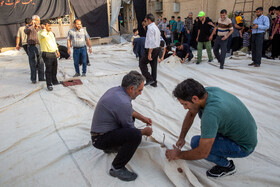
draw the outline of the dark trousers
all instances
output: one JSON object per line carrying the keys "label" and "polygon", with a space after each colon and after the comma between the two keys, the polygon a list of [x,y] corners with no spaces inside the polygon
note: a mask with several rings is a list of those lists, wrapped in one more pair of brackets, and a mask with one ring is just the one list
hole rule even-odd
{"label": "dark trousers", "polygon": [[[188,54],[182,51],[178,50],[176,53],[177,56],[183,60],[186,56]],[[190,52],[188,58],[189,62],[193,57],[193,56],[192,52]]]}
{"label": "dark trousers", "polygon": [[[214,51],[214,54],[221,66],[225,65],[224,64],[227,50],[227,45],[228,39],[224,40],[221,39],[224,37],[217,36],[217,38],[216,38],[213,51]],[[221,49],[221,54],[220,52]]]}
{"label": "dark trousers", "polygon": [[280,54],[280,34],[275,34],[272,41],[272,55],[270,55],[274,58],[277,58]]}
{"label": "dark trousers", "polygon": [[45,74],[46,76],[46,82],[47,86],[52,86],[52,84],[58,84],[57,75],[57,60],[55,51],[54,53],[43,52],[42,55],[46,68]]}
{"label": "dark trousers", "polygon": [[120,128],[122,129],[117,129],[100,136],[92,136],[92,138],[93,146],[99,149],[104,150],[120,147],[120,148],[117,154],[112,163],[112,164],[115,169],[119,169],[123,167],[127,164],[134,154],[142,139],[142,135],[140,130],[135,128]]}
{"label": "dark trousers", "polygon": [[28,44],[24,45],[22,45],[23,48],[27,55],[28,55]]}
{"label": "dark trousers", "polygon": [[[147,82],[152,81],[158,82],[157,81],[157,60],[161,49],[158,47],[159,48],[154,48],[152,52],[152,61],[149,61],[148,58],[148,49],[146,49],[145,53],[142,57],[139,62],[139,66],[142,74],[146,79]],[[151,74],[149,73],[147,65],[150,64],[151,68]]]}
{"label": "dark trousers", "polygon": [[29,63],[31,72],[31,81],[36,81],[36,80],[37,68],[38,70],[38,75],[39,81],[45,80],[44,79],[44,62],[43,62],[41,50],[39,45],[38,44],[36,45],[29,45],[28,48]]}
{"label": "dark trousers", "polygon": [[252,60],[255,64],[259,65],[261,64],[262,50],[263,45],[264,33],[260,33],[256,34],[252,34],[252,41],[251,45],[252,51]]}
{"label": "dark trousers", "polygon": [[236,51],[240,49],[242,45],[242,39],[239,37],[234,37],[233,36],[231,45],[232,49],[232,52]]}
{"label": "dark trousers", "polygon": [[272,40],[264,40],[263,43],[262,56],[265,57],[266,56],[266,52],[268,48],[272,45]]}

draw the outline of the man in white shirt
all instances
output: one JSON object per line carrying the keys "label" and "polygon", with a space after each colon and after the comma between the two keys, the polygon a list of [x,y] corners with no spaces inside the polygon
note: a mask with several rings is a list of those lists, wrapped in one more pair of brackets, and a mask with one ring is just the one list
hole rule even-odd
{"label": "man in white shirt", "polygon": [[[155,20],[153,14],[147,14],[145,20],[148,24],[148,28],[146,36],[145,45],[145,53],[139,62],[139,66],[142,74],[146,79],[146,83],[145,86],[150,85],[154,87],[157,87],[157,61],[160,51],[160,32],[158,28],[154,22]],[[149,73],[147,65],[149,63],[151,67],[151,74]]]}

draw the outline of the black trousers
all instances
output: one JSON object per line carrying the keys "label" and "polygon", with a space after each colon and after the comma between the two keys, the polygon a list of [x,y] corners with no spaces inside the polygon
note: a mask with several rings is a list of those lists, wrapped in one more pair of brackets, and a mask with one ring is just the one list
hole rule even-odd
{"label": "black trousers", "polygon": [[242,38],[238,37],[234,37],[233,36],[231,45],[232,49],[232,52],[236,51],[240,49],[242,45]]}
{"label": "black trousers", "polygon": [[[152,81],[158,82],[157,81],[157,60],[161,49],[158,47],[159,48],[154,48],[152,52],[152,61],[148,60],[148,49],[146,49],[145,53],[142,57],[139,62],[139,66],[142,74],[146,79],[147,82]],[[149,73],[147,65],[150,64],[151,68],[151,74]]]}
{"label": "black trousers", "polygon": [[113,148],[120,147],[120,148],[117,154],[112,163],[112,164],[115,169],[119,169],[125,166],[130,160],[141,142],[142,138],[142,135],[140,130],[135,128],[120,128],[122,129],[117,129],[104,134],[105,135],[97,136],[92,136],[92,140],[93,146],[99,149],[104,150]]}
{"label": "black trousers", "polygon": [[262,50],[264,37],[264,33],[260,33],[256,34],[252,34],[252,41],[251,45],[252,51],[252,61],[256,64],[260,65],[261,64]]}
{"label": "black trousers", "polygon": [[[228,39],[224,40],[221,39],[224,37],[218,36],[217,37],[215,41],[214,48],[213,50],[215,55],[215,56],[222,67],[224,65],[227,49],[227,45]],[[220,52],[221,49],[221,54]]]}
{"label": "black trousers", "polygon": [[55,51],[54,53],[43,52],[42,55],[45,65],[46,69],[45,72],[46,78],[46,82],[47,86],[51,86],[58,83],[57,77],[57,60]]}
{"label": "black trousers", "polygon": [[271,56],[275,58],[277,58],[280,54],[280,34],[275,34],[272,41],[272,54]]}

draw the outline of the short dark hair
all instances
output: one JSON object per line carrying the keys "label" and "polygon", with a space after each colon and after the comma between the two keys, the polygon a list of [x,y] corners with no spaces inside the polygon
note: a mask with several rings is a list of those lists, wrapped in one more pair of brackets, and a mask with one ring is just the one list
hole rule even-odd
{"label": "short dark hair", "polygon": [[244,32],[248,32],[249,31],[249,27],[245,27],[244,30]]}
{"label": "short dark hair", "polygon": [[143,75],[136,71],[130,71],[128,74],[123,77],[121,86],[125,89],[130,88],[128,87],[133,86],[135,91],[145,80],[145,77]]}
{"label": "short dark hair", "polygon": [[263,7],[259,7],[255,9],[257,10],[255,11],[263,11]]}
{"label": "short dark hair", "polygon": [[274,10],[280,11],[280,6],[276,7],[276,9]]}
{"label": "short dark hair", "polygon": [[175,45],[176,47],[181,45],[181,42],[177,42]]}
{"label": "short dark hair", "polygon": [[220,12],[220,14],[227,14],[227,10],[226,9],[222,9]]}
{"label": "short dark hair", "polygon": [[170,29],[170,25],[169,24],[165,27],[169,27]]}
{"label": "short dark hair", "polygon": [[148,19],[152,21],[153,23],[155,20],[155,18],[153,14],[150,13],[146,15],[146,19]]}
{"label": "short dark hair", "polygon": [[133,29],[133,33],[134,33],[139,30],[137,29]]}
{"label": "short dark hair", "polygon": [[176,17],[181,19],[181,17],[180,16]]}
{"label": "short dark hair", "polygon": [[172,49],[170,45],[169,44],[166,48],[167,51],[171,51]]}
{"label": "short dark hair", "polygon": [[81,19],[77,18],[78,19],[75,19],[73,23],[76,24],[77,21],[80,21],[81,23]]}
{"label": "short dark hair", "polygon": [[269,9],[269,13],[270,12],[276,9],[276,7],[275,6],[271,6]]}
{"label": "short dark hair", "polygon": [[175,16],[170,17],[173,18],[175,18]]}
{"label": "short dark hair", "polygon": [[183,99],[181,100],[192,102],[192,98],[193,96],[197,96],[200,99],[204,98],[206,91],[202,84],[195,80],[190,78],[191,79],[187,79],[177,85],[173,92],[173,95],[178,99]]}
{"label": "short dark hair", "polygon": [[25,24],[30,24],[32,21],[32,19],[30,18],[26,18],[25,20]]}
{"label": "short dark hair", "polygon": [[165,20],[167,20],[167,18],[162,18]]}

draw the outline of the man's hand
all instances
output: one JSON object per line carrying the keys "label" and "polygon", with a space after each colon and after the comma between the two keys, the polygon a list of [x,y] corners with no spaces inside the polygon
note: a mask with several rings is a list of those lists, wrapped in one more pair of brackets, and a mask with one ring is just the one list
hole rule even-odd
{"label": "man's hand", "polygon": [[148,55],[148,60],[151,61],[153,60],[151,56],[152,56],[150,52]]}
{"label": "man's hand", "polygon": [[71,51],[69,47],[68,52],[68,54],[71,55]]}
{"label": "man's hand", "polygon": [[180,149],[185,145],[185,140],[184,139],[180,139],[176,142],[176,146]]}
{"label": "man's hand", "polygon": [[209,38],[209,41],[212,41],[213,37],[213,36],[212,34]]}
{"label": "man's hand", "polygon": [[225,36],[221,39],[224,40],[225,40],[229,37]]}
{"label": "man's hand", "polygon": [[181,151],[178,147],[177,148],[174,144],[173,147],[173,149],[167,149],[165,154],[167,159],[169,160],[167,161],[176,160],[180,159],[180,156],[179,158]]}
{"label": "man's hand", "polygon": [[187,30],[187,34],[190,34],[190,32],[191,31]]}
{"label": "man's hand", "polygon": [[153,125],[152,124],[152,119],[150,118],[144,117],[142,121],[142,122],[147,124],[149,126]]}
{"label": "man's hand", "polygon": [[20,46],[16,46],[16,49],[19,50],[20,50]]}
{"label": "man's hand", "polygon": [[89,53],[92,54],[92,48],[89,48]]}
{"label": "man's hand", "polygon": [[271,36],[270,35],[269,40],[273,40],[273,37],[275,36]]}
{"label": "man's hand", "polygon": [[255,29],[259,28],[258,27],[257,23],[256,25],[255,23],[252,28]]}
{"label": "man's hand", "polygon": [[142,135],[151,136],[153,131],[151,127],[144,127],[146,128],[142,129],[141,130]]}
{"label": "man's hand", "polygon": [[59,51],[56,51],[57,58],[61,57],[60,56],[60,55]]}

